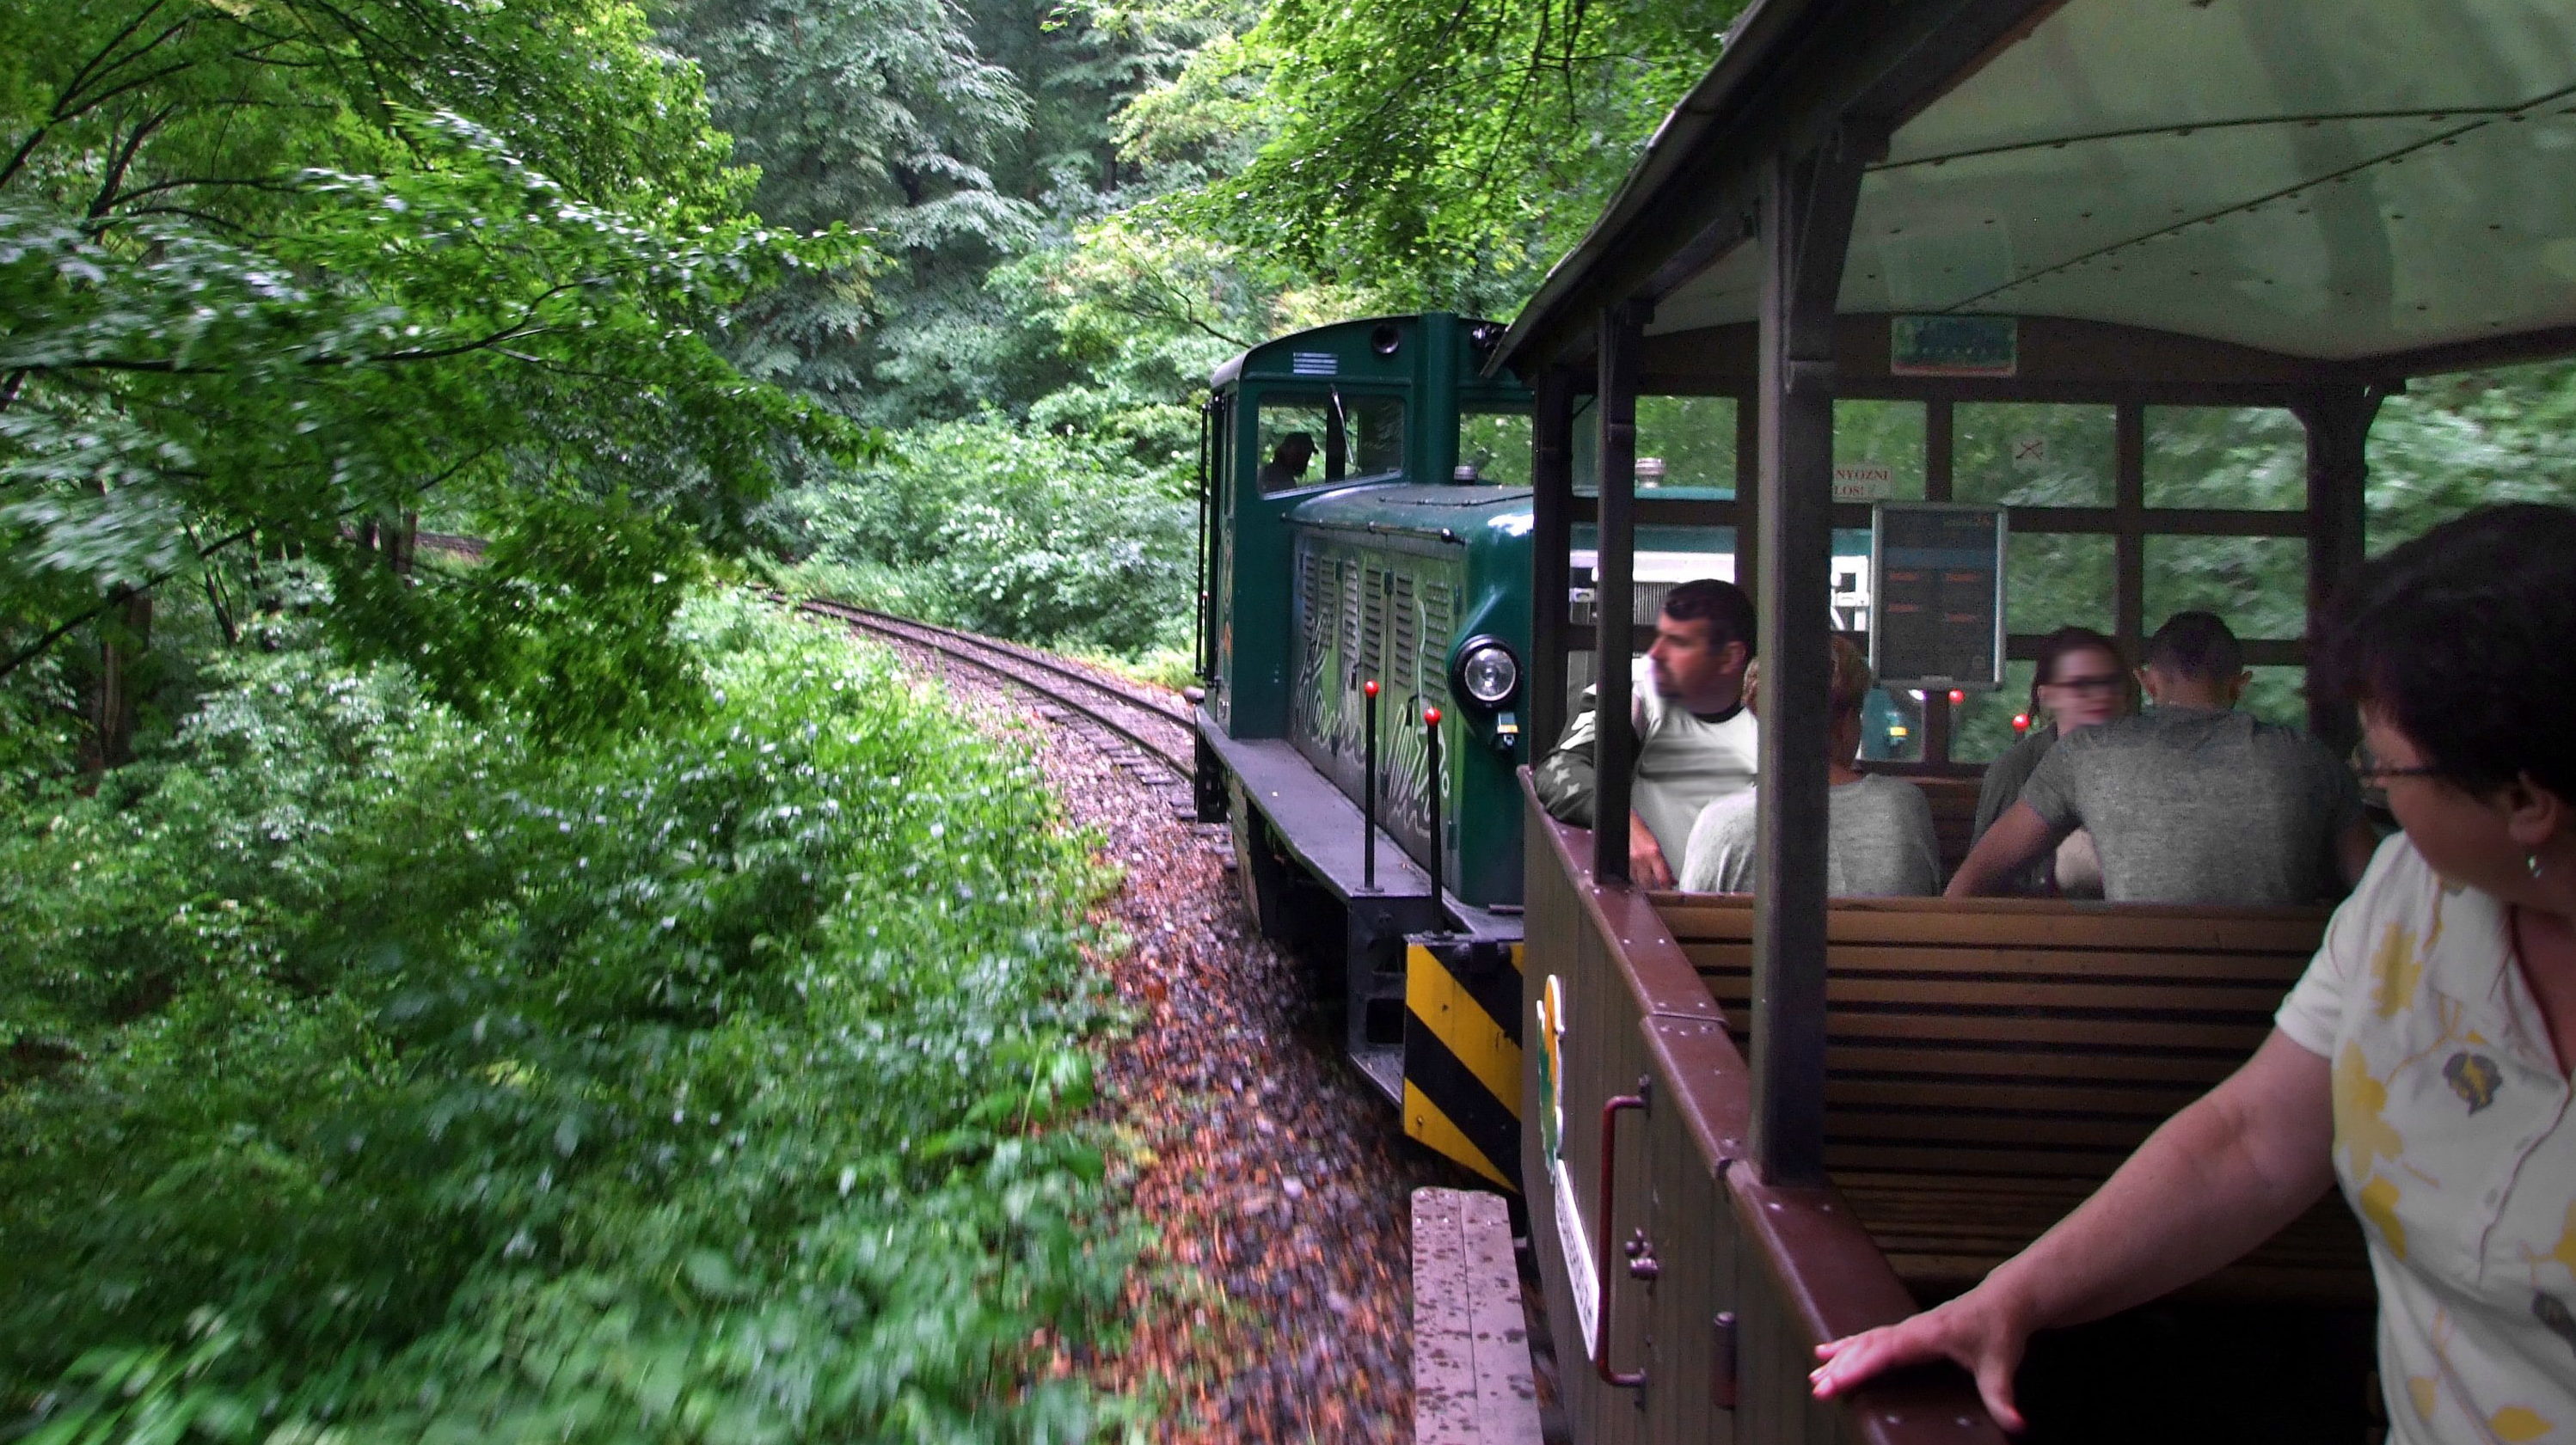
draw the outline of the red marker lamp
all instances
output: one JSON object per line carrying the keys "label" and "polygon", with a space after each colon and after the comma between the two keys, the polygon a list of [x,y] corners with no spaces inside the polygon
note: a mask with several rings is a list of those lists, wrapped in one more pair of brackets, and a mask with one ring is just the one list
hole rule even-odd
{"label": "red marker lamp", "polygon": [[1948,700],[1954,706],[1963,704],[1966,697],[1964,690],[1954,689],[1948,693]]}

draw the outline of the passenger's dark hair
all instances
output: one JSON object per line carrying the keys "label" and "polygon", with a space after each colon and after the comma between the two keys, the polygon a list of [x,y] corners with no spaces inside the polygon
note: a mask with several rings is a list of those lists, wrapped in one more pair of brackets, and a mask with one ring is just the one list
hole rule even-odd
{"label": "passenger's dark hair", "polygon": [[2565,801],[2576,802],[2576,756],[2564,744],[2567,713],[2576,690],[2576,508],[2516,503],[2474,511],[2368,562],[2329,606],[2314,640],[2311,689],[2321,699],[2365,705],[2380,713],[2424,753],[2426,762],[2475,792],[2500,788],[2524,773]]}
{"label": "passenger's dark hair", "polygon": [[2176,613],[2148,641],[2144,665],[2175,677],[2206,681],[2222,681],[2235,678],[2244,668],[2243,646],[2223,621],[2213,613],[2195,610]]}
{"label": "passenger's dark hair", "polygon": [[1753,603],[1743,589],[1729,581],[1702,578],[1675,585],[1662,604],[1662,612],[1677,621],[1708,620],[1710,641],[1720,645],[1731,640],[1743,643],[1749,656],[1757,646],[1756,621]]}
{"label": "passenger's dark hair", "polygon": [[2126,665],[2118,646],[2111,638],[2093,629],[2070,624],[2060,628],[2044,637],[2039,646],[2030,697],[2029,716],[2036,719],[2041,709],[2038,688],[2056,683],[2059,663],[2069,653],[2096,649],[2109,655],[2125,677]]}

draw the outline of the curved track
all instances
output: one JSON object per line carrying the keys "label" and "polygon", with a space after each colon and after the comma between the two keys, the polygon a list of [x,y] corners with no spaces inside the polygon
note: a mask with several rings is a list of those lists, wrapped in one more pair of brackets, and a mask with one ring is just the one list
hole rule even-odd
{"label": "curved track", "polygon": [[1193,727],[1186,713],[1139,687],[1114,682],[1032,648],[838,602],[810,600],[795,603],[797,610],[897,641],[928,649],[1000,677],[1114,734],[1151,761],[1186,781],[1194,775]]}

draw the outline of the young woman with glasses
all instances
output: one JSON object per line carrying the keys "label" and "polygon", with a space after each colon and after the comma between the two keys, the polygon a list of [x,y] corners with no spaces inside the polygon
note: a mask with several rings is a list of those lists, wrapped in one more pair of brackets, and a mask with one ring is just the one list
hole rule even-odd
{"label": "young woman with glasses", "polygon": [[[2121,717],[2134,710],[2134,682],[2111,639],[2089,628],[2068,625],[2050,634],[2041,644],[2030,700],[2031,729],[2027,736],[1989,766],[1981,788],[1974,833],[1978,838],[2017,800],[2033,771],[2061,735]],[[2032,864],[2013,880],[2012,892],[2030,895],[2100,893],[2100,869],[2089,834],[2080,830],[2063,843],[2055,855]]]}

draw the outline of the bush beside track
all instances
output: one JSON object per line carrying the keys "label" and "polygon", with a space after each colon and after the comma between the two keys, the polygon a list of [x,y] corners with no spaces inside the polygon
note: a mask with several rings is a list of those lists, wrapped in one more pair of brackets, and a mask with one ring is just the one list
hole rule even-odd
{"label": "bush beside track", "polygon": [[712,702],[587,753],[541,755],[500,719],[475,727],[422,701],[397,671],[351,672],[311,649],[234,655],[225,681],[164,755],[112,774],[98,798],[57,793],[0,802],[0,1145],[0,1405],[37,1439],[1079,1439],[1096,1432],[1100,1401],[1037,1375],[1038,1342],[1084,1341],[1102,1330],[1135,1246],[1104,1222],[1099,1156],[1065,1117],[1091,1096],[1086,1035],[1104,1020],[1079,919],[1104,882],[1024,762],[998,755],[878,658],[754,604],[702,599],[684,613],[681,639],[706,668]]}

